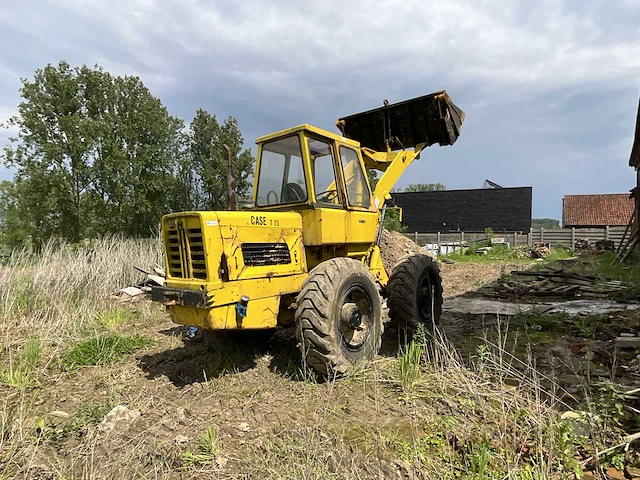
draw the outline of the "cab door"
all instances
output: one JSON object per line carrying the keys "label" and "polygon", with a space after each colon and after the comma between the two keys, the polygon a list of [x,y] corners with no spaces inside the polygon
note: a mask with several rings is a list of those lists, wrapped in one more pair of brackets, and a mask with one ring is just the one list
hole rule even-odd
{"label": "cab door", "polygon": [[347,243],[373,243],[376,237],[378,224],[378,212],[373,204],[371,192],[366,175],[363,162],[358,151],[348,145],[337,144],[337,152],[343,179],[347,212],[346,225]]}

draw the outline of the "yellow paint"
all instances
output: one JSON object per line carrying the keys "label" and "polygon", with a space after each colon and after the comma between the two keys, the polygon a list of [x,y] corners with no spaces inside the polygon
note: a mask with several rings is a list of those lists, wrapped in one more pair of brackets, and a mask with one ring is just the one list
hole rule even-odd
{"label": "yellow paint", "polygon": [[175,306],[170,308],[170,316],[175,323],[197,327],[203,329],[254,329],[275,328],[277,325],[280,296],[272,296],[248,301],[247,316],[241,319],[236,315],[235,305],[227,305],[206,309],[199,309],[191,307]]}
{"label": "yellow paint", "polygon": [[[282,206],[255,207],[249,211],[207,211],[174,213],[164,216],[162,222],[166,256],[167,288],[206,292],[207,309],[172,304],[168,307],[174,322],[206,329],[271,328],[290,320],[293,302],[311,268],[321,262],[337,256],[346,256],[363,262],[380,285],[386,285],[389,276],[382,263],[379,247],[374,244],[380,221],[380,210],[392,187],[409,164],[420,155],[422,145],[411,151],[395,152],[374,152],[368,149],[361,149],[359,143],[309,125],[302,125],[259,138],[255,178],[259,178],[263,142],[297,134],[300,139],[308,198],[307,202]],[[317,203],[307,139],[311,136],[321,139],[332,146],[337,177],[330,187],[339,191],[339,202],[332,206]],[[290,263],[270,265],[252,265],[245,263],[241,245],[248,244],[285,244],[290,256]],[[379,169],[384,172],[372,195],[364,167]],[[249,297],[247,316],[240,319],[235,308],[243,295]],[[357,152],[354,158],[346,158],[343,166],[339,146],[345,146]],[[348,203],[347,188],[358,203],[370,204],[367,208]],[[365,183],[357,183],[358,169],[362,169]]]}

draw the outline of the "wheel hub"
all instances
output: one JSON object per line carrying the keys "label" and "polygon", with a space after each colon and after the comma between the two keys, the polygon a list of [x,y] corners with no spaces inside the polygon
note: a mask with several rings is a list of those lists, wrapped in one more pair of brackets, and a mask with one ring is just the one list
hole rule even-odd
{"label": "wheel hub", "polygon": [[357,304],[353,303],[347,303],[343,305],[341,313],[341,320],[352,329],[357,330],[362,324],[363,316],[361,311]]}

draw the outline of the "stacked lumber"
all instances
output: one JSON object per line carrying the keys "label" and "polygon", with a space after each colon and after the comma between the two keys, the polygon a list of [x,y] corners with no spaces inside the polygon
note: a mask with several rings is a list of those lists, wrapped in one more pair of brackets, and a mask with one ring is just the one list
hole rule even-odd
{"label": "stacked lumber", "polygon": [[534,282],[502,282],[498,287],[497,291],[507,294],[521,296],[529,295],[538,296],[570,297],[578,295],[582,297],[599,298],[605,298],[622,292],[628,288],[625,284],[619,281],[603,281],[592,275],[583,275],[561,269],[549,268],[535,271],[511,271],[512,275],[527,277],[534,277]]}

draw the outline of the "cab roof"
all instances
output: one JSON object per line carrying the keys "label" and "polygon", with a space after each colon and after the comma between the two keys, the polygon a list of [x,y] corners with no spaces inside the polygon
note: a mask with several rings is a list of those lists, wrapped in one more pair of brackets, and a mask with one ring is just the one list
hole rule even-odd
{"label": "cab roof", "polygon": [[304,131],[328,138],[332,140],[338,141],[356,148],[360,148],[360,143],[356,141],[308,124],[302,124],[297,126],[262,136],[256,139],[256,144],[258,144],[278,138]]}

